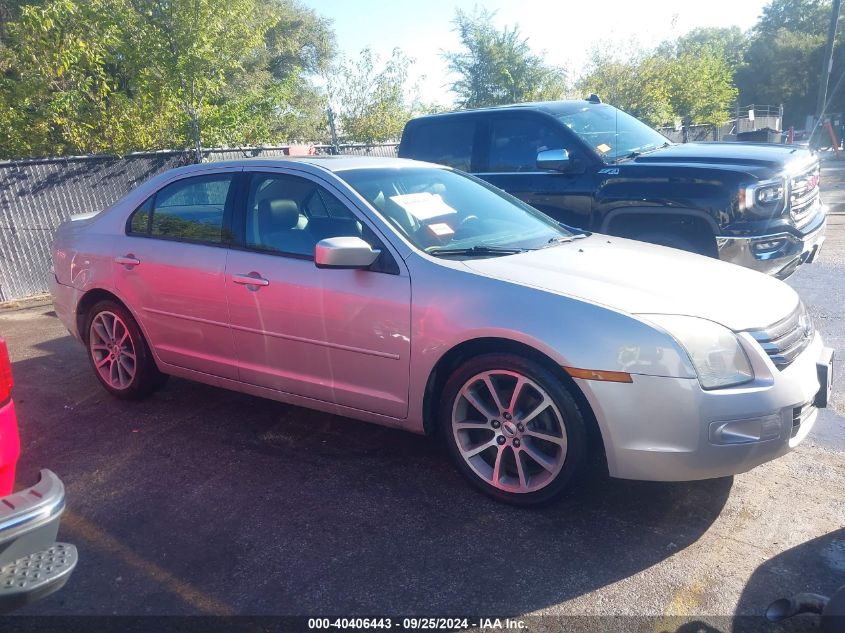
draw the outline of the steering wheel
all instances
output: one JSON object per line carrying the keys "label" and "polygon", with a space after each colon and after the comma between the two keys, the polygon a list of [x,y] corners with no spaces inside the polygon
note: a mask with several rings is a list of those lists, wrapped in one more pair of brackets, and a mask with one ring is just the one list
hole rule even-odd
{"label": "steering wheel", "polygon": [[462,219],[455,231],[455,237],[458,238],[467,228],[471,228],[472,224],[480,221],[479,217],[475,214],[471,214]]}

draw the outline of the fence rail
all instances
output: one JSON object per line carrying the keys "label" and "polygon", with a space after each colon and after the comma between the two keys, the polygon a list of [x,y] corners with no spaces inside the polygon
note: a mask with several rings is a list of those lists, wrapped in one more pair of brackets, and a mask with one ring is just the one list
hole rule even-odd
{"label": "fence rail", "polygon": [[[47,272],[49,268],[50,246],[55,229],[73,214],[106,209],[139,184],[168,169],[196,162],[193,152],[177,151],[158,151],[131,154],[124,157],[110,156],[85,156],[0,162],[0,302],[15,300],[47,292]],[[288,156],[292,149],[301,151],[310,147],[315,154],[339,154],[385,157],[396,156],[397,144],[353,144],[341,145],[336,148],[328,145],[209,149],[203,152],[203,163],[250,157],[275,157]]]}

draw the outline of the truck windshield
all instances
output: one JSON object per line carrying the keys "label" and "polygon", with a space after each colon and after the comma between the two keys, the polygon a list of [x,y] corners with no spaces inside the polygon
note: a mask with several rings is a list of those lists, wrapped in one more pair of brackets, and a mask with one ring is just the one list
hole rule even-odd
{"label": "truck windshield", "polygon": [[578,111],[557,115],[561,121],[595,150],[606,162],[613,162],[645,152],[653,150],[669,144],[667,138],[634,117],[609,105],[592,106],[583,106]]}
{"label": "truck windshield", "polygon": [[373,208],[416,247],[431,254],[462,256],[494,256],[507,255],[559,243],[573,236],[570,231],[536,209],[474,177],[448,169],[431,167],[391,167],[356,169],[338,172],[338,176],[363,196]]}

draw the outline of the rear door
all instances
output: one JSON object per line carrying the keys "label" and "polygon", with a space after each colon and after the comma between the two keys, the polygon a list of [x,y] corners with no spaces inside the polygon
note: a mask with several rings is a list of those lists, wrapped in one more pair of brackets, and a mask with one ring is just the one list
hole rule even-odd
{"label": "rear door", "polygon": [[[251,172],[246,196],[237,218],[240,246],[229,251],[226,269],[226,287],[240,380],[266,388],[398,418],[407,416],[410,345],[410,279],[399,257],[393,257],[368,223],[343,201],[343,196],[328,183],[299,172],[277,171]],[[367,270],[318,269],[314,262],[314,247],[320,239],[340,236],[360,236],[391,259]]]}
{"label": "rear door", "polygon": [[[589,228],[594,182],[592,163],[566,131],[563,125],[537,113],[525,112],[503,112],[490,115],[485,129],[484,154],[474,174],[516,196],[559,221],[572,226]],[[538,151],[564,148],[570,155],[572,167],[566,172],[539,170],[536,165]]]}
{"label": "rear door", "polygon": [[142,204],[128,219],[125,235],[118,238],[115,247],[114,279],[119,293],[134,312],[159,358],[166,363],[204,373],[233,379],[237,377],[233,343],[228,321],[225,287],[226,251],[231,238],[231,219],[237,169],[217,169],[204,174],[181,178],[166,185]]}

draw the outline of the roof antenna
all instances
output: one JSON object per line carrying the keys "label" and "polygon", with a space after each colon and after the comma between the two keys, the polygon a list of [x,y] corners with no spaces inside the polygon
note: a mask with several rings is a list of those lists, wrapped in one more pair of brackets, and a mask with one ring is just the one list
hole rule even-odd
{"label": "roof antenna", "polygon": [[592,93],[587,99],[588,102],[596,104],[601,104],[602,102],[601,98],[596,94]]}

